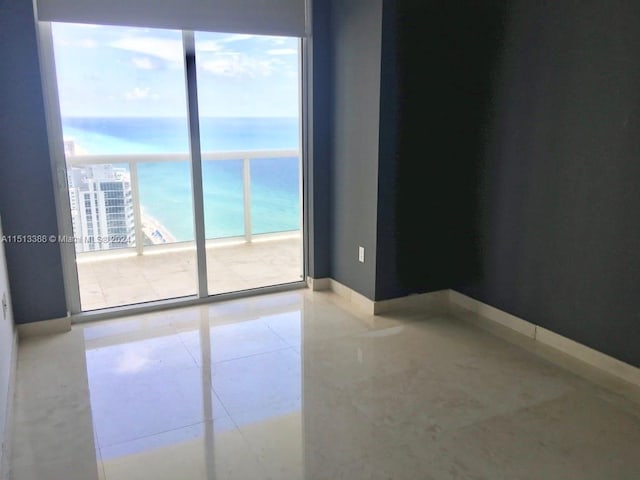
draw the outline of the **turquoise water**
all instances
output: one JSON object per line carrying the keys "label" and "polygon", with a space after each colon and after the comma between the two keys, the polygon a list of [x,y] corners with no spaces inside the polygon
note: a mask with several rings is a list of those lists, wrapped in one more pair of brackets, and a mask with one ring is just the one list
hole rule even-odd
{"label": "turquoise water", "polygon": [[[97,154],[169,153],[188,152],[188,136],[186,119],[168,118],[64,118],[63,125],[65,138],[71,138],[84,153]],[[300,229],[299,158],[251,159],[251,215],[254,234]],[[181,242],[194,239],[191,175],[188,162],[142,163],[138,165],[138,173],[141,204],[145,212],[158,220]],[[202,118],[201,127],[202,152],[245,150],[297,150],[299,142],[298,123],[296,118]],[[242,180],[242,162],[234,160],[203,161],[203,186],[205,210],[205,232],[208,239],[242,235],[244,231],[244,218]]]}

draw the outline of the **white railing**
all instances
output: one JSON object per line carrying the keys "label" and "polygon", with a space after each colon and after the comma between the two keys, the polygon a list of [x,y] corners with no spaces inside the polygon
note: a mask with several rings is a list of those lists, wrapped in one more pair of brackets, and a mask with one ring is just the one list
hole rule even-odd
{"label": "white railing", "polygon": [[[135,229],[136,247],[137,254],[141,255],[144,249],[142,211],[140,200],[138,173],[138,164],[143,163],[178,162],[189,162],[191,157],[188,153],[165,153],[161,154],[118,154],[96,155],[68,155],[66,159],[68,167],[78,167],[109,164],[128,165],[130,176]],[[212,161],[241,160],[243,165],[242,169],[243,187],[244,221],[244,237],[246,242],[251,242],[253,234],[251,216],[251,182],[250,161],[258,159],[281,158],[298,158],[300,153],[296,150],[250,150],[246,151],[214,152],[202,153],[202,161]]]}

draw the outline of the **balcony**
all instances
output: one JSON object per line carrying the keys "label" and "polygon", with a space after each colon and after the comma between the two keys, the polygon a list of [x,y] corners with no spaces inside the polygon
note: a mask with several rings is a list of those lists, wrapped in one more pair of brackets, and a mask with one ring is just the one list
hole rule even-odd
{"label": "balcony", "polygon": [[[76,243],[76,257],[82,309],[85,311],[179,297],[196,295],[198,282],[195,241],[191,238],[176,238],[168,228],[156,219],[146,214],[140,180],[146,165],[180,162],[188,170],[189,155],[185,154],[133,154],[129,155],[67,155],[68,168],[115,165],[126,171],[126,181],[130,186],[129,208],[125,205],[126,218],[131,216],[129,230],[133,233],[125,248],[112,248],[108,245],[100,245],[98,250],[89,251],[88,246]],[[256,227],[256,209],[264,214],[264,206],[257,205],[258,197],[252,198],[252,187],[257,185],[251,169],[264,160],[297,159],[299,154],[295,150],[220,152],[202,154],[203,169],[208,162],[236,162],[237,183],[241,193],[241,203],[236,210],[242,214],[237,223],[239,229],[206,239],[207,278],[209,294],[225,293],[299,281],[302,277],[302,234],[300,229],[271,227],[267,232],[264,225]],[[296,207],[299,211],[299,182],[286,187],[298,190]],[[82,222],[74,218],[74,228]],[[82,237],[81,232],[75,231],[75,237]],[[205,198],[205,218],[208,212]]]}

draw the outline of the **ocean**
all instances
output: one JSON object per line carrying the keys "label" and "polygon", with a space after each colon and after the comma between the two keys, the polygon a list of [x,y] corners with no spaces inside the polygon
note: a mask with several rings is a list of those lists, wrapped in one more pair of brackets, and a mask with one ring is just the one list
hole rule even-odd
{"label": "ocean", "polygon": [[[189,151],[187,123],[186,118],[63,118],[64,139],[72,139],[81,153],[94,154],[184,153]],[[299,158],[251,159],[251,207],[252,229],[254,234],[300,229]],[[188,162],[171,162],[143,163],[138,165],[139,186],[141,205],[145,213],[155,218],[179,241],[194,240],[193,209],[190,168]],[[202,152],[249,150],[298,150],[299,144],[298,120],[294,118],[215,118],[200,119]],[[220,238],[243,235],[244,226],[242,161],[233,160],[203,161],[203,184],[205,215],[205,234],[207,238]]]}

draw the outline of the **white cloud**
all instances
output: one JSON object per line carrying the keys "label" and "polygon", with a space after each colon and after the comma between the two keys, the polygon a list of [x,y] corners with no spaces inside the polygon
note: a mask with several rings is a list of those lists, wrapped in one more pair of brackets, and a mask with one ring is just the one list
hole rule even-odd
{"label": "white cloud", "polygon": [[156,68],[152,60],[147,57],[135,57],[133,58],[132,59],[132,63],[138,68],[144,70],[152,70]]}
{"label": "white cloud", "polygon": [[268,56],[269,55],[297,55],[298,52],[297,49],[291,48],[283,48],[279,49],[272,49],[267,51]]}
{"label": "white cloud", "polygon": [[220,55],[213,59],[202,62],[202,68],[206,71],[217,75],[231,77],[240,77],[247,76],[252,78],[271,75],[277,62],[271,59],[263,59],[251,57],[234,53],[235,54]]}
{"label": "white cloud", "polygon": [[283,45],[287,43],[290,39],[286,37],[268,37],[268,40],[274,45]]}
{"label": "white cloud", "polygon": [[60,46],[70,47],[93,48],[97,47],[98,45],[96,41],[92,39],[88,38],[80,39],[76,39],[60,38],[56,40],[56,44]]}
{"label": "white cloud", "polygon": [[220,42],[227,43],[235,42],[250,39],[255,37],[255,35],[247,34],[235,34],[224,38],[220,40]]}
{"label": "white cloud", "polygon": [[197,51],[202,52],[217,52],[222,50],[223,48],[219,43],[219,42],[211,40],[201,41],[196,44]]}
{"label": "white cloud", "polygon": [[128,51],[151,56],[165,61],[182,63],[183,49],[181,41],[162,38],[146,37],[126,37],[110,43],[110,46]]}
{"label": "white cloud", "polygon": [[125,93],[125,99],[135,101],[144,99],[148,97],[150,92],[150,88],[145,88],[135,87],[134,89]]}
{"label": "white cloud", "polygon": [[83,39],[78,42],[78,46],[85,48],[93,48],[97,47],[97,43],[96,41],[92,39],[86,38],[87,39]]}

